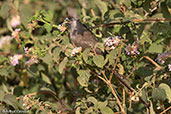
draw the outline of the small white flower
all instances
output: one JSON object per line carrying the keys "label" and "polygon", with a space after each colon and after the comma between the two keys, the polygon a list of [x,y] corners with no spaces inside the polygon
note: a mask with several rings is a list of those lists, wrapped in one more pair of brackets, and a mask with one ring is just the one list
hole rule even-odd
{"label": "small white flower", "polygon": [[14,38],[18,37],[20,31],[21,31],[20,27],[19,29],[14,29],[16,30],[12,32],[12,37]]}
{"label": "small white flower", "polygon": [[76,53],[80,53],[82,50],[82,48],[81,47],[77,47],[73,49],[71,55],[71,56],[75,56]]}
{"label": "small white flower", "polygon": [[170,72],[171,70],[171,64],[168,64],[168,68]]}

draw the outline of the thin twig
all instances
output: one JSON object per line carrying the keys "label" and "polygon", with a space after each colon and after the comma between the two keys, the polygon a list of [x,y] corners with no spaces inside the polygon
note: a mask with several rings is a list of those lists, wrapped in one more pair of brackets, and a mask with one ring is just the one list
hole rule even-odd
{"label": "thin twig", "polygon": [[115,62],[114,66],[112,70],[112,72],[110,76],[110,80],[109,78],[110,82],[112,78],[116,67],[119,60],[120,55],[123,47],[123,42],[122,42],[118,55],[118,56]]}
{"label": "thin twig", "polygon": [[120,107],[122,112],[124,113],[122,114],[126,114],[125,110],[121,104],[121,103],[117,95],[114,90],[110,81],[108,81],[108,85],[110,88],[112,92],[112,93],[116,99],[117,102]]}
{"label": "thin twig", "polygon": [[95,13],[93,9],[90,10],[92,15],[94,16],[92,17],[96,17]]}
{"label": "thin twig", "polygon": [[123,87],[123,107],[127,106],[125,104],[125,89]]}
{"label": "thin twig", "polygon": [[101,70],[101,72],[105,78],[108,86],[109,86],[112,92],[112,93],[116,99],[116,100],[118,104],[121,109],[121,111],[124,113],[122,114],[126,114],[125,109],[123,108],[119,99],[112,86],[111,81],[107,79],[107,77],[104,72],[104,71]]}
{"label": "thin twig", "polygon": [[102,27],[108,26],[112,26],[118,24],[127,24],[132,22],[137,23],[139,23],[144,22],[142,23],[147,22],[155,22],[168,21],[170,22],[171,20],[171,18],[151,18],[147,19],[135,19],[131,21],[131,20],[124,21],[120,20],[122,21],[118,21],[111,23],[104,24],[93,26],[95,27],[91,27],[91,29]]}
{"label": "thin twig", "polygon": [[104,71],[101,70],[101,72],[105,78],[106,81],[108,81],[107,77],[104,72]]}
{"label": "thin twig", "polygon": [[135,69],[134,67],[131,72],[128,76],[126,76],[127,79],[134,73]]}
{"label": "thin twig", "polygon": [[159,65],[153,60],[149,57],[147,56],[143,56],[143,58],[145,58],[154,64],[158,69],[162,69],[163,68]]}
{"label": "thin twig", "polygon": [[169,107],[160,113],[161,114],[165,113],[166,112],[171,109],[171,106]]}
{"label": "thin twig", "polygon": [[132,107],[132,100],[131,99],[133,95],[131,95],[133,94],[129,95],[129,109],[133,108]]}
{"label": "thin twig", "polygon": [[90,71],[103,81],[107,84],[107,81],[96,73],[96,72],[90,69]]}

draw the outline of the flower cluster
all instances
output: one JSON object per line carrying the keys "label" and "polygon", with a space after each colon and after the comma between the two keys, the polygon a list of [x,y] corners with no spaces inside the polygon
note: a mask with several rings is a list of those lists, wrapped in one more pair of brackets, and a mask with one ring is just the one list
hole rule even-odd
{"label": "flower cluster", "polygon": [[141,53],[138,51],[138,49],[139,45],[137,43],[133,43],[133,45],[131,45],[129,44],[125,49],[127,55],[131,55],[135,56]]}
{"label": "flower cluster", "polygon": [[168,56],[171,56],[171,51],[167,53],[158,54],[157,58],[155,60],[163,64],[164,64],[166,59],[170,57]]}
{"label": "flower cluster", "polygon": [[19,64],[19,60],[23,57],[23,55],[19,55],[17,54],[12,57],[10,57],[10,61],[13,66],[17,66],[15,65]]}
{"label": "flower cluster", "polygon": [[116,48],[120,42],[121,37],[119,36],[113,36],[115,37],[110,37],[106,38],[104,42],[105,42],[105,46],[109,49],[106,50],[111,50]]}
{"label": "flower cluster", "polygon": [[0,50],[2,48],[4,44],[8,43],[12,38],[11,36],[4,36],[0,38]]}
{"label": "flower cluster", "polygon": [[14,16],[13,16],[10,22],[10,23],[13,28],[17,28],[15,27],[21,24],[20,16],[18,15]]}
{"label": "flower cluster", "polygon": [[20,33],[21,29],[14,29],[16,30],[12,32],[12,37],[16,39],[16,41],[18,41],[20,37]]}
{"label": "flower cluster", "polygon": [[63,24],[59,24],[61,25],[58,25],[58,29],[63,32],[67,29],[66,28]]}
{"label": "flower cluster", "polygon": [[63,32],[66,30],[66,23],[67,23],[69,19],[67,18],[66,17],[63,23],[58,25],[58,29]]}
{"label": "flower cluster", "polygon": [[25,95],[23,98],[23,107],[27,109],[28,111],[35,103],[32,97],[28,95]]}
{"label": "flower cluster", "polygon": [[170,72],[171,70],[171,64],[168,64],[168,68]]}
{"label": "flower cluster", "polygon": [[83,50],[82,49],[81,47],[77,47],[73,49],[71,55],[71,56],[75,56],[75,54],[79,53]]}
{"label": "flower cluster", "polygon": [[38,63],[38,62],[37,58],[33,57],[27,61],[26,62],[25,64],[30,67],[32,64],[37,63]]}

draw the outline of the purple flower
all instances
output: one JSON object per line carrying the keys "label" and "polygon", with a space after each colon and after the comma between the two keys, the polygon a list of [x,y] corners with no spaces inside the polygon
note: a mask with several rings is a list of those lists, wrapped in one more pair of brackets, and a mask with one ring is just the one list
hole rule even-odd
{"label": "purple flower", "polygon": [[13,28],[17,28],[15,27],[21,24],[20,17],[19,15],[15,15],[17,16],[13,16],[10,22],[10,23]]}
{"label": "purple flower", "polygon": [[131,47],[130,43],[125,49],[127,55],[137,55],[141,53],[138,51],[138,45],[133,44]]}
{"label": "purple flower", "polygon": [[115,49],[119,44],[120,42],[121,37],[119,36],[113,36],[115,37],[110,37],[106,38],[104,42],[105,42],[105,46],[109,48],[109,50]]}
{"label": "purple flower", "polygon": [[0,50],[2,48],[4,44],[9,42],[12,38],[11,36],[4,36],[0,38]]}
{"label": "purple flower", "polygon": [[155,60],[163,64],[164,64],[166,59],[170,57],[168,56],[171,56],[171,51],[168,51],[170,52],[159,54],[158,54],[157,58]]}
{"label": "purple flower", "polygon": [[22,55],[19,55],[17,54],[12,57],[10,57],[10,61],[13,66],[17,66],[15,65],[19,64],[19,61],[22,57]]}

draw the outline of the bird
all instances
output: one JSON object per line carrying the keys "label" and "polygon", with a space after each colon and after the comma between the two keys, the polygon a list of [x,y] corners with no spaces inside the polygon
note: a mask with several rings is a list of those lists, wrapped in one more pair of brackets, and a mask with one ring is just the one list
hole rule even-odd
{"label": "bird", "polygon": [[97,54],[101,55],[103,54],[102,50],[96,47],[95,49],[94,47],[98,42],[99,44],[99,42],[96,36],[88,29],[87,29],[85,25],[83,25],[79,19],[76,9],[72,8],[67,8],[68,17],[69,21],[68,20],[70,32],[69,37],[72,44],[76,47],[81,47],[83,51],[87,48],[93,48],[94,50],[95,51],[91,50]]}

